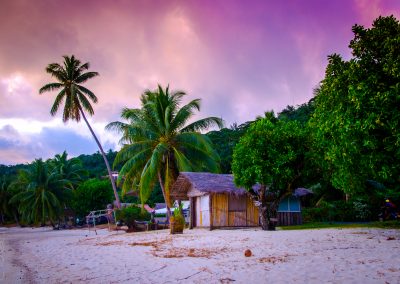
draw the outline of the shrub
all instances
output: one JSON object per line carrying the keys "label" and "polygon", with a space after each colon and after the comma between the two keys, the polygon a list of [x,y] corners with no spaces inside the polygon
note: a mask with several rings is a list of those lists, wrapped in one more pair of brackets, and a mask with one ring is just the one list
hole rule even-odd
{"label": "shrub", "polygon": [[122,209],[116,210],[116,218],[117,220],[121,220],[127,225],[129,230],[130,230],[134,229],[135,225],[135,221],[149,221],[151,217],[151,215],[146,211],[144,211],[140,208],[134,205]]}
{"label": "shrub", "polygon": [[81,184],[77,189],[73,191],[73,196],[71,204],[72,208],[79,217],[83,217],[87,215],[90,211],[106,209],[107,205],[113,202],[114,197],[110,181],[108,180],[90,179]]}
{"label": "shrub", "polygon": [[339,200],[330,202],[321,202],[318,207],[310,208],[303,208],[302,215],[304,222],[330,222],[334,221],[339,222],[365,221],[370,220],[372,215],[370,205],[362,199],[359,198],[354,200],[347,202],[343,200]]}
{"label": "shrub", "polygon": [[353,201],[353,205],[355,216],[356,219],[361,221],[370,220],[372,216],[371,211],[370,205],[365,202],[365,201],[361,199],[357,199]]}

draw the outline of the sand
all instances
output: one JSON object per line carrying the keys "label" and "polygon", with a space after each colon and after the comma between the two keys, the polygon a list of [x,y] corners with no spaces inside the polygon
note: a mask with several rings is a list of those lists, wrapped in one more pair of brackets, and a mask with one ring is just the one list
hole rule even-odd
{"label": "sand", "polygon": [[[210,231],[203,229],[185,230],[183,235],[170,235],[167,230],[133,233],[97,230],[98,234],[87,230],[66,230],[54,231],[49,228],[0,228],[0,246],[1,256],[0,283],[234,283],[400,283],[400,230],[362,229],[332,229],[265,232],[259,229],[216,230]],[[246,249],[251,250],[251,256],[245,257]]]}

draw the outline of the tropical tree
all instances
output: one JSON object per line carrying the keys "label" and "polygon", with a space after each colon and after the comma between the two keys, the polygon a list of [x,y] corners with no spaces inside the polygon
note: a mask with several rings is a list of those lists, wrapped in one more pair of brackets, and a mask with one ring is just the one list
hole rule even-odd
{"label": "tropical tree", "polygon": [[16,180],[11,183],[9,187],[19,192],[10,199],[10,204],[18,204],[18,210],[23,220],[28,223],[39,223],[44,224],[48,220],[53,224],[62,215],[63,204],[66,200],[65,195],[67,181],[63,180],[59,173],[55,170],[51,171],[46,163],[39,159],[34,161],[28,169],[24,169],[19,172]]}
{"label": "tropical tree", "polygon": [[148,199],[157,181],[160,185],[167,207],[168,215],[171,204],[170,197],[170,188],[180,171],[193,171],[206,170],[214,172],[219,171],[219,156],[214,150],[210,141],[206,136],[198,132],[212,126],[222,127],[223,121],[216,117],[209,117],[187,124],[196,110],[200,111],[200,99],[195,99],[180,108],[181,100],[186,94],[180,91],[170,93],[169,88],[163,89],[160,85],[156,91],[145,91],[141,98],[141,109],[124,108],[120,116],[128,122],[113,122],[108,125],[107,129],[115,130],[122,135],[121,141],[122,148],[116,157],[114,164],[123,163],[118,180],[123,181],[123,191],[135,188],[139,190],[142,204]]}
{"label": "tropical tree", "polygon": [[373,23],[372,27],[367,29],[359,25],[353,26],[354,39],[350,41],[353,57],[347,61],[342,59],[340,55],[336,54],[329,56],[329,63],[326,69],[325,77],[316,93],[315,102],[315,111],[310,122],[315,138],[315,148],[320,154],[320,164],[324,167],[324,171],[330,173],[330,180],[333,186],[340,189],[347,194],[360,194],[368,191],[368,180],[374,180],[390,188],[399,188],[400,164],[400,114],[398,110],[400,94],[400,22],[391,15],[390,17],[378,17]]}
{"label": "tropical tree", "polygon": [[89,63],[80,64],[82,63],[72,55],[71,57],[67,56],[63,56],[64,60],[63,65],[56,63],[52,63],[47,66],[46,71],[48,73],[57,80],[57,82],[49,83],[40,88],[39,93],[41,94],[45,92],[60,90],[56,97],[50,112],[53,117],[56,114],[61,104],[65,102],[63,113],[63,121],[74,120],[79,122],[82,117],[87,125],[100,150],[107,168],[108,174],[113,188],[114,194],[118,208],[120,207],[120,202],[114,180],[112,176],[111,169],[103,149],[98,139],[88,121],[85,114],[85,110],[90,115],[95,114],[90,102],[97,103],[98,100],[94,93],[82,85],[84,83],[90,79],[99,75],[98,72],[84,72],[89,69]]}
{"label": "tropical tree", "polygon": [[83,168],[82,163],[79,159],[74,158],[72,159],[68,159],[68,155],[66,151],[61,154],[56,154],[54,158],[50,160],[50,166],[58,172],[64,180],[68,181],[68,187],[72,190],[76,188],[82,181],[84,177],[88,175],[87,171]]}
{"label": "tropical tree", "polygon": [[113,194],[111,186],[109,180],[89,179],[79,185],[79,187],[73,191],[71,205],[77,216],[82,217],[86,216],[90,211],[103,209],[106,208],[107,204],[111,203],[113,198]]}
{"label": "tropical tree", "polygon": [[[271,228],[271,218],[276,217],[279,202],[286,196],[292,194],[296,187],[300,185],[305,163],[306,143],[305,138],[307,133],[298,121],[277,120],[273,113],[269,113],[265,118],[260,118],[252,124],[236,146],[233,155],[232,171],[234,175],[234,181],[236,185],[243,187],[250,193],[259,206],[261,225],[263,229],[267,229]],[[259,186],[259,189],[254,188],[255,184]]]}
{"label": "tropical tree", "polygon": [[228,128],[224,128],[219,130],[211,131],[206,134],[208,138],[212,141],[214,149],[216,150],[220,158],[221,173],[229,174],[232,173],[231,167],[233,150],[235,146],[239,141],[240,137],[245,133],[251,122],[247,122],[240,125],[238,125],[235,123]]}
{"label": "tropical tree", "polygon": [[12,195],[8,187],[10,183],[9,178],[8,180],[6,176],[1,176],[0,179],[0,222],[4,225],[5,221],[7,215],[11,215],[12,208],[9,203],[10,198],[11,200]]}

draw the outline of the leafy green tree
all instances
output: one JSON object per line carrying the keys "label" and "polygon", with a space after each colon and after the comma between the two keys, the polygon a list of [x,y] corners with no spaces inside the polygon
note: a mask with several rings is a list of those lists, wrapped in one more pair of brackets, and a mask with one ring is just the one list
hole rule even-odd
{"label": "leafy green tree", "polygon": [[296,107],[292,106],[289,105],[278,114],[278,119],[283,119],[294,120],[298,121],[303,124],[303,125],[307,123],[312,116],[313,113],[315,108],[314,103],[314,98],[312,98],[308,103],[301,104],[301,105]]}
{"label": "leafy green tree", "polygon": [[156,91],[146,91],[141,97],[142,108],[138,109],[124,108],[120,116],[129,122],[111,122],[106,128],[118,131],[122,136],[120,141],[123,146],[116,158],[115,164],[123,163],[120,173],[119,179],[124,181],[123,190],[129,190],[133,188],[139,188],[141,202],[145,203],[158,180],[161,187],[168,211],[171,205],[170,196],[170,187],[178,175],[179,171],[189,171],[208,170],[215,172],[219,170],[219,158],[207,137],[198,132],[214,125],[222,127],[222,120],[215,117],[210,117],[198,120],[187,125],[188,121],[192,118],[195,110],[200,110],[200,99],[195,99],[180,108],[181,98],[187,94],[181,91],[170,93],[168,86],[165,90],[159,85]]}
{"label": "leafy green tree", "polygon": [[[234,150],[232,168],[235,184],[244,188],[252,194],[254,200],[258,202],[260,215],[261,225],[263,229],[269,229],[271,222],[271,218],[276,218],[278,205],[282,198],[292,193],[296,187],[300,185],[305,162],[306,144],[306,131],[298,121],[275,120],[273,114],[265,118],[261,118],[254,122],[236,146]],[[255,189],[256,184],[259,188]]]}
{"label": "leafy green tree", "polygon": [[73,191],[72,203],[72,207],[76,214],[81,217],[87,216],[90,211],[97,210],[102,210],[106,208],[108,204],[112,203],[113,197],[113,193],[111,185],[109,180],[90,179],[82,183],[77,189]]}
{"label": "leafy green tree", "polygon": [[21,215],[23,221],[30,223],[38,223],[45,224],[46,221],[50,221],[53,225],[57,221],[62,214],[63,204],[66,202],[65,193],[67,183],[56,170],[51,171],[46,163],[39,159],[34,161],[28,169],[24,169],[20,171],[16,180],[8,187],[18,192],[10,200],[11,205],[18,204],[18,210]]}
{"label": "leafy green tree", "polygon": [[348,194],[358,194],[366,190],[366,180],[374,180],[387,186],[399,188],[400,165],[400,114],[398,107],[400,100],[400,25],[398,20],[392,16],[376,18],[371,28],[367,29],[359,25],[353,26],[354,37],[350,44],[353,56],[350,60],[346,61],[336,54],[329,56],[329,63],[326,69],[325,77],[316,93],[315,102],[315,111],[310,123],[314,130],[314,141],[316,150],[321,158],[320,163],[328,174],[333,185]]}
{"label": "leafy green tree", "polygon": [[68,159],[68,155],[65,150],[61,155],[59,154],[55,155],[54,159],[50,160],[50,165],[53,169],[57,171],[64,180],[68,181],[68,187],[72,190],[76,188],[83,180],[83,178],[87,176],[87,171],[83,168],[82,163],[79,159],[74,158],[72,159]]}
{"label": "leafy green tree", "polygon": [[82,85],[84,83],[88,80],[99,75],[97,72],[84,72],[89,69],[89,63],[80,64],[82,63],[72,55],[71,57],[67,56],[63,56],[64,60],[63,65],[56,63],[52,63],[47,66],[46,71],[48,73],[57,80],[57,82],[49,83],[43,86],[39,91],[40,94],[50,91],[60,90],[56,97],[56,98],[50,112],[54,116],[57,112],[61,104],[65,101],[63,113],[63,121],[74,120],[78,122],[83,118],[97,144],[102,155],[107,168],[109,177],[113,188],[115,198],[118,208],[120,207],[120,202],[116,187],[114,182],[109,164],[103,149],[99,141],[89,123],[85,115],[85,111],[90,115],[95,114],[90,102],[97,103],[97,98],[94,93]]}
{"label": "leafy green tree", "polygon": [[[97,153],[95,153],[90,155],[82,154],[77,157],[82,163],[83,167],[88,171],[88,174],[90,178],[101,178],[107,175],[107,169],[102,156],[98,150]],[[106,157],[110,165],[114,162],[117,152],[110,149],[106,154]],[[114,168],[115,170],[119,170],[118,166],[117,168]]]}

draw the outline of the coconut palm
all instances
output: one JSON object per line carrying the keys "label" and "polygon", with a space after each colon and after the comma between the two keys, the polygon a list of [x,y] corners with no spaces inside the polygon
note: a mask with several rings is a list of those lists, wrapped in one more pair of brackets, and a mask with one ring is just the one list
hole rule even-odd
{"label": "coconut palm", "polygon": [[9,201],[11,197],[11,193],[8,189],[9,184],[9,180],[5,176],[1,176],[0,179],[0,221],[3,225],[4,224],[6,215],[9,214],[11,207],[10,209]]}
{"label": "coconut palm", "polygon": [[18,204],[18,210],[22,218],[25,222],[32,223],[30,222],[44,224],[48,220],[53,224],[59,217],[63,208],[63,203],[65,200],[64,192],[66,188],[67,181],[63,179],[56,170],[49,170],[48,165],[40,159],[33,161],[29,168],[20,170],[17,179],[10,184],[10,188],[19,192],[10,199],[10,204]]}
{"label": "coconut palm", "polygon": [[212,147],[210,140],[204,135],[198,132],[212,126],[222,127],[223,121],[216,117],[210,117],[199,120],[186,125],[196,110],[200,111],[200,99],[195,99],[180,108],[181,98],[187,94],[180,91],[170,93],[168,86],[165,90],[159,85],[156,91],[146,91],[141,97],[141,109],[122,109],[121,117],[128,122],[112,122],[105,128],[118,131],[122,136],[120,141],[122,148],[117,155],[114,164],[123,163],[118,181],[123,181],[123,191],[138,188],[140,194],[141,202],[145,203],[158,180],[167,206],[168,215],[171,204],[169,191],[170,187],[177,177],[180,171],[197,171],[206,170],[214,172],[219,171],[219,157]]}
{"label": "coconut palm", "polygon": [[94,93],[81,84],[84,83],[88,80],[99,75],[97,72],[84,72],[89,69],[89,63],[80,64],[82,63],[72,55],[71,57],[67,56],[63,56],[64,60],[63,65],[56,63],[52,63],[47,66],[46,71],[48,73],[57,80],[57,82],[49,83],[43,86],[39,91],[40,94],[50,91],[60,90],[56,97],[56,98],[50,112],[53,117],[56,114],[61,104],[65,101],[63,113],[63,121],[74,120],[79,122],[82,117],[87,125],[100,150],[107,168],[108,173],[112,186],[118,208],[120,207],[120,201],[108,161],[101,145],[87,119],[85,114],[85,110],[90,115],[95,114],[90,102],[97,103],[97,98]]}
{"label": "coconut palm", "polygon": [[50,160],[51,167],[58,171],[62,178],[68,181],[68,187],[71,189],[75,189],[80,183],[83,179],[82,178],[88,175],[88,172],[83,168],[82,163],[79,159],[74,158],[72,159],[68,159],[68,155],[66,151],[61,154],[56,154],[54,158]]}

